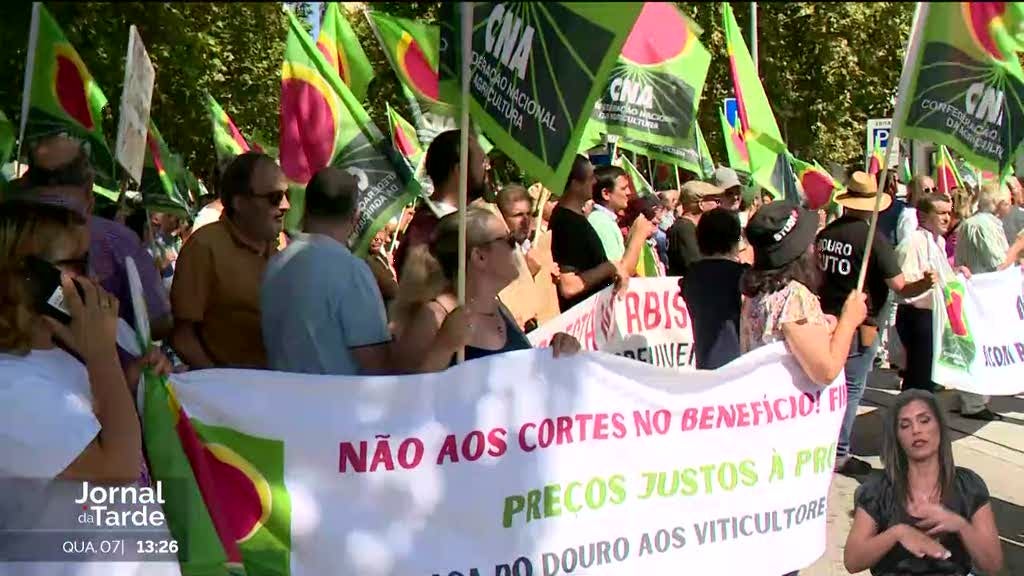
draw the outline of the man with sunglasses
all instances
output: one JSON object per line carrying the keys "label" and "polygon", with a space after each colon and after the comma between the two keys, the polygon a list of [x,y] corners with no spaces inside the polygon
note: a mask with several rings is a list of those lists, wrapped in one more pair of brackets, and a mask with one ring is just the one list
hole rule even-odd
{"label": "man with sunglasses", "polygon": [[155,266],[147,264],[153,261],[138,236],[122,224],[93,214],[96,200],[93,191],[95,171],[90,160],[88,144],[65,134],[57,134],[43,137],[31,143],[28,151],[29,169],[17,186],[26,190],[31,189],[34,201],[65,206],[87,217],[90,237],[89,251],[83,262],[70,263],[79,268],[81,274],[94,277],[103,289],[115,296],[119,302],[119,317],[125,320],[133,329],[136,325],[126,267],[127,258],[132,258],[138,271],[149,318],[152,337],[156,342],[165,338],[171,333],[172,322],[167,294]]}
{"label": "man with sunglasses", "polygon": [[221,219],[193,233],[185,243],[178,257],[171,293],[174,327],[171,343],[178,355],[193,369],[220,367],[247,368],[265,368],[267,361],[261,330],[260,309],[260,289],[263,273],[271,256],[276,253],[285,215],[290,207],[287,184],[283,171],[271,157],[261,153],[247,152],[236,157],[223,172],[219,188],[224,211]]}

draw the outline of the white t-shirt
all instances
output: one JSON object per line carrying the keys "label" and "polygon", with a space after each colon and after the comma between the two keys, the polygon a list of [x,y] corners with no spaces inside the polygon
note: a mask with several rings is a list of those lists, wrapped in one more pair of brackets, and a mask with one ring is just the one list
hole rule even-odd
{"label": "white t-shirt", "polygon": [[56,348],[49,350],[35,350],[23,357],[0,353],[0,477],[55,478],[91,443],[101,428],[94,414],[87,370],[80,362],[63,350]]}

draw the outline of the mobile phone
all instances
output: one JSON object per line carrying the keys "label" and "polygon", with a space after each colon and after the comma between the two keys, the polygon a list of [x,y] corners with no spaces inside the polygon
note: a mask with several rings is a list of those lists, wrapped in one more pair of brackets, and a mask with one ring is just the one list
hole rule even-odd
{"label": "mobile phone", "polygon": [[[69,324],[71,320],[70,312],[66,304],[61,284],[61,272],[53,264],[35,256],[27,256],[24,261],[25,278],[36,312],[53,318],[65,324]],[[80,297],[84,297],[82,289],[78,283],[74,282]]]}

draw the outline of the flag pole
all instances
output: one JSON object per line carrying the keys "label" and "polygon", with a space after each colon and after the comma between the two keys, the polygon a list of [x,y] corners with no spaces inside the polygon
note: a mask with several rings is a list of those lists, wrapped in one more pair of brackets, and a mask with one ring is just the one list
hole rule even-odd
{"label": "flag pole", "polygon": [[750,26],[750,47],[751,57],[753,62],[755,73],[759,74],[759,68],[757,23],[758,11],[757,2],[751,2],[750,11],[750,17],[751,21]]}
{"label": "flag pole", "polygon": [[[898,121],[903,115],[903,108],[906,104],[910,81],[910,77],[906,66],[915,64],[920,46],[918,35],[922,33],[921,21],[927,17],[928,6],[921,2],[917,2],[915,8],[910,34],[908,39],[900,82],[891,122],[891,134],[887,140],[883,158],[888,159],[891,145],[898,135]],[[869,260],[872,250],[874,237],[876,232],[879,212],[889,173],[888,162],[884,162],[882,169],[882,176],[876,195],[863,257],[858,275],[857,292],[863,292]]]}
{"label": "flag pole", "polygon": [[15,157],[15,178],[19,177],[21,152],[25,134],[30,106],[36,50],[38,42],[38,35],[40,2],[33,2],[32,7],[29,36],[27,49],[26,64],[23,86],[23,94],[19,132]]}
{"label": "flag pole", "polygon": [[[467,238],[466,221],[469,162],[470,78],[472,71],[472,64],[473,2],[462,2],[461,7],[461,103],[460,126],[460,154],[458,192],[458,255],[457,300],[459,307],[466,305],[466,278]],[[465,348],[460,348],[457,354],[457,362],[462,363],[465,359]]]}

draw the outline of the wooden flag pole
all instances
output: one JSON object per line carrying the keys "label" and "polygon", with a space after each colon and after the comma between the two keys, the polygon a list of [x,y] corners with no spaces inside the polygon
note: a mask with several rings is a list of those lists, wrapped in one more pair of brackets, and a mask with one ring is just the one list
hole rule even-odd
{"label": "wooden flag pole", "polygon": [[[908,63],[912,64],[916,62],[916,58],[920,43],[916,37],[922,30],[919,20],[924,18],[927,13],[927,6],[922,10],[922,2],[917,2],[915,8],[910,35],[908,39],[905,59],[898,92],[891,121],[891,133],[885,147],[883,158],[888,159],[891,144],[896,139],[898,126],[897,122],[902,116],[902,108],[906,101],[906,94],[909,90],[910,79],[906,68]],[[869,230],[864,251],[864,255],[858,275],[857,292],[863,292],[869,260],[872,252],[873,242],[877,227],[879,212],[889,173],[888,162],[884,162],[882,169],[882,177],[876,193],[875,203],[870,221]]]}
{"label": "wooden flag pole", "polygon": [[15,157],[15,178],[20,177],[21,166],[20,161],[30,107],[36,50],[38,42],[39,16],[41,2],[33,2],[32,7],[29,36],[27,49],[26,64],[23,86],[23,95],[18,139]]}
{"label": "wooden flag pole", "polygon": [[[466,306],[466,264],[467,254],[466,213],[467,209],[469,161],[470,78],[472,71],[471,64],[472,58],[473,2],[462,2],[461,7],[461,62],[462,66],[461,75],[460,153],[458,192],[458,258],[457,297],[458,307]],[[457,354],[457,362],[462,363],[465,359],[465,348],[460,348]]]}

